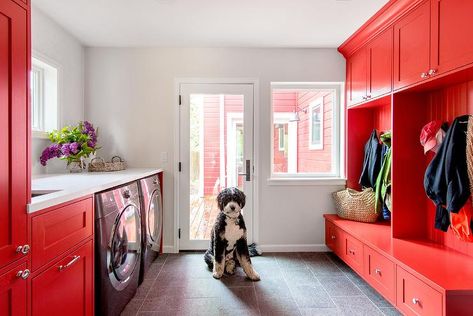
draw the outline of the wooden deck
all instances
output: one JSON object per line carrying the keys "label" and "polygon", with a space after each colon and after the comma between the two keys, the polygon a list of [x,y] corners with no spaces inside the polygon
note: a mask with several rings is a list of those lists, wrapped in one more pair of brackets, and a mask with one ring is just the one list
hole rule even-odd
{"label": "wooden deck", "polygon": [[191,196],[190,223],[190,240],[209,240],[212,228],[219,211],[216,200],[216,196],[207,196],[205,197]]}

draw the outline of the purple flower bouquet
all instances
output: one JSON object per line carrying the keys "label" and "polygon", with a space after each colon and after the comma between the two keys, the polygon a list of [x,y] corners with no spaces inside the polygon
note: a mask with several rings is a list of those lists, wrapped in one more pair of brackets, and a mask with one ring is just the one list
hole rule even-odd
{"label": "purple flower bouquet", "polygon": [[97,145],[97,132],[91,123],[85,121],[80,123],[76,126],[67,126],[60,130],[55,130],[48,134],[48,136],[52,144],[44,149],[40,158],[40,162],[44,167],[46,165],[48,160],[53,158],[57,158],[68,161],[67,162],[68,167],[72,164],[76,165],[79,164],[79,170],[70,170],[73,171],[81,171],[84,167],[82,161],[83,158],[87,158],[99,148]]}

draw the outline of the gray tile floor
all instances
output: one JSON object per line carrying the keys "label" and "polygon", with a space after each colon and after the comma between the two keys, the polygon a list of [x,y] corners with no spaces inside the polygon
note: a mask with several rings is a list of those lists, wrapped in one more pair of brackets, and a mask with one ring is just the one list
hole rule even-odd
{"label": "gray tile floor", "polygon": [[215,280],[203,261],[203,253],[182,253],[177,255],[163,255],[156,260],[147,274],[135,297],[121,315],[260,315],[400,315],[395,309],[345,264],[331,253],[266,253],[259,257],[252,258],[254,266],[261,276],[261,282],[248,281],[240,267],[234,276],[225,276],[220,280]]}

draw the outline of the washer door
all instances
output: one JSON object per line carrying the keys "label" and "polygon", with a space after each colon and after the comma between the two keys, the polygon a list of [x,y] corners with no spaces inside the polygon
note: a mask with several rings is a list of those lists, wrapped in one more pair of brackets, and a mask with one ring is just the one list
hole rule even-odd
{"label": "washer door", "polygon": [[163,215],[162,202],[161,194],[159,189],[155,189],[151,194],[149,206],[147,212],[147,235],[148,243],[153,251],[158,252],[160,251],[161,242],[162,226]]}
{"label": "washer door", "polygon": [[139,208],[133,204],[127,204],[116,219],[112,229],[107,261],[110,280],[115,289],[122,290],[128,285],[128,283],[139,264],[141,253],[141,225]]}

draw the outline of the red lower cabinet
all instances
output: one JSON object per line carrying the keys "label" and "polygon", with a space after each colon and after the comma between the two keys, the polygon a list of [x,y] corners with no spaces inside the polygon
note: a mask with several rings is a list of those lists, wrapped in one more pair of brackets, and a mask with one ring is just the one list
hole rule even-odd
{"label": "red lower cabinet", "polygon": [[94,282],[93,265],[93,241],[90,240],[81,246],[71,251],[65,256],[56,261],[45,270],[34,276],[31,281],[32,293],[32,300],[31,305],[32,315],[42,316],[47,315],[49,316],[60,315],[76,316],[93,315],[94,307],[93,309],[94,295],[93,286]]}
{"label": "red lower cabinet", "polygon": [[363,273],[363,244],[358,240],[347,234],[345,234],[345,241],[344,255],[346,263],[352,267],[352,268],[360,273]]}
{"label": "red lower cabinet", "polygon": [[364,250],[365,261],[364,259],[364,275],[369,284],[390,300],[392,304],[396,304],[396,283],[395,264],[387,258],[365,245]]}
{"label": "red lower cabinet", "polygon": [[443,295],[408,272],[398,266],[397,271],[397,307],[406,315],[426,315],[430,316],[443,315]]}
{"label": "red lower cabinet", "polygon": [[26,263],[22,263],[0,275],[0,315],[22,316],[27,314],[27,279],[29,275],[29,270],[26,269]]}

